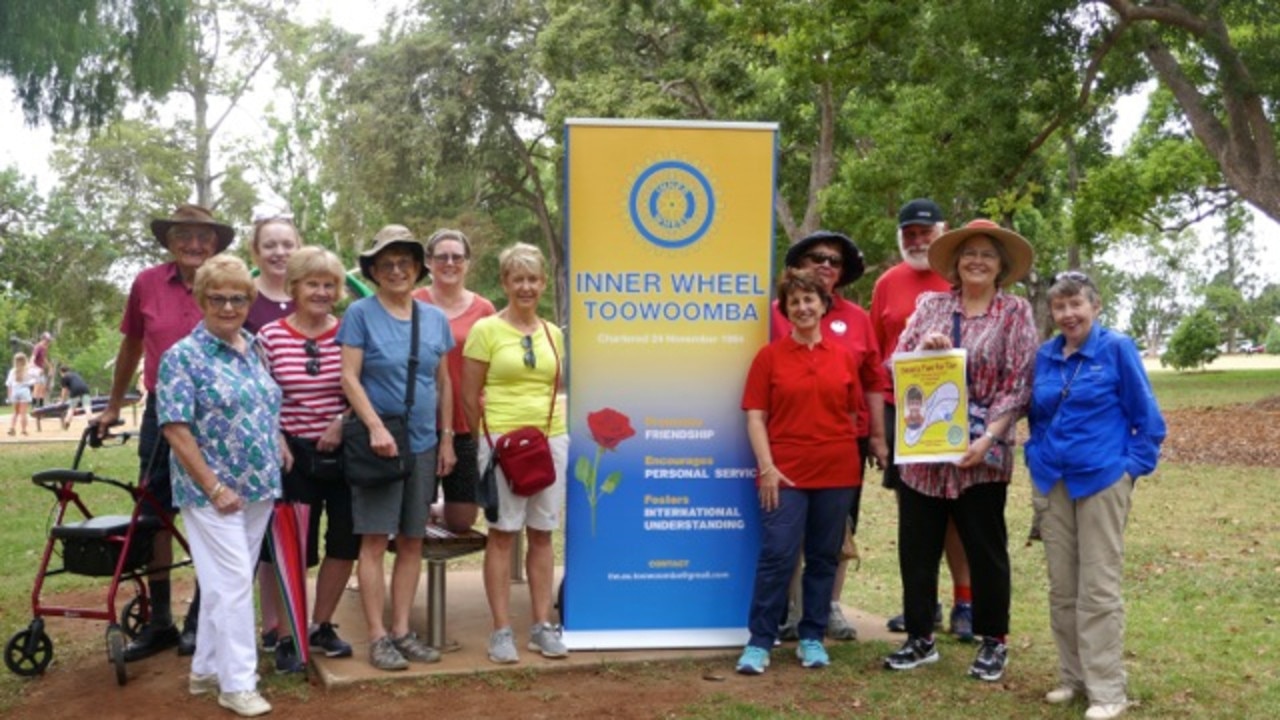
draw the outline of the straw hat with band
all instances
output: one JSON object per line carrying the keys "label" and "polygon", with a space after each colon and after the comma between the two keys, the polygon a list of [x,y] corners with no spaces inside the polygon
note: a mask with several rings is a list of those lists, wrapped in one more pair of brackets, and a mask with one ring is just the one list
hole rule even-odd
{"label": "straw hat with band", "polygon": [[220,223],[215,220],[210,210],[201,206],[192,204],[184,204],[178,206],[169,218],[163,218],[153,219],[150,224],[153,235],[162,246],[168,249],[168,233],[171,228],[178,225],[191,225],[211,227],[214,231],[217,241],[217,252],[223,252],[230,246],[234,238],[235,232],[231,226]]}
{"label": "straw hat with band", "polygon": [[415,238],[410,230],[403,225],[386,225],[376,233],[369,248],[361,253],[359,257],[360,268],[364,277],[376,285],[377,281],[373,276],[373,267],[376,256],[384,250],[395,245],[402,245],[410,249],[419,266],[419,273],[415,279],[415,283],[419,281],[429,273],[425,260],[425,250],[421,241]]}
{"label": "straw hat with band", "polygon": [[839,249],[842,257],[842,265],[840,274],[834,287],[841,287],[857,280],[863,275],[865,267],[862,254],[850,238],[843,234],[824,230],[819,230],[804,237],[789,248],[785,256],[785,266],[799,268],[805,256],[818,244],[825,243],[836,245]]}
{"label": "straw hat with band", "polygon": [[1008,264],[999,284],[1006,287],[1024,278],[1030,271],[1034,255],[1032,245],[1018,233],[1004,228],[989,220],[977,219],[960,228],[945,233],[932,242],[928,249],[928,260],[932,269],[951,282],[955,282],[956,256],[962,244],[971,237],[985,236],[1000,247]]}

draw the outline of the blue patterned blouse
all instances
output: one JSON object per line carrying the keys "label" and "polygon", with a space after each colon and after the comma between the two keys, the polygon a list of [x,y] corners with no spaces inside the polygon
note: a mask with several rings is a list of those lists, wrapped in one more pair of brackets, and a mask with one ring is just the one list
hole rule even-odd
{"label": "blue patterned blouse", "polygon": [[[257,351],[255,338],[242,330],[247,347],[243,354],[207,331],[203,322],[162,355],[157,386],[158,423],[187,423],[204,458],[219,480],[249,503],[280,497],[280,473],[278,420],[281,404],[281,393]],[[208,506],[209,499],[178,460],[177,453],[171,453],[174,507]]]}

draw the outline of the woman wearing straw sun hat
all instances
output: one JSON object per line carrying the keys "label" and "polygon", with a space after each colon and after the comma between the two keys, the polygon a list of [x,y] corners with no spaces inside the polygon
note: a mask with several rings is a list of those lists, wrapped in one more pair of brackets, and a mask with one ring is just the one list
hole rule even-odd
{"label": "woman wearing straw sun hat", "polygon": [[[346,310],[336,340],[342,347],[342,385],[352,410],[369,430],[369,445],[379,456],[392,457],[407,452],[413,455],[413,472],[406,480],[372,487],[352,487],[353,530],[361,536],[358,569],[361,601],[368,627],[371,665],[383,670],[404,670],[409,662],[438,662],[441,654],[423,643],[409,629],[409,616],[420,573],[422,544],[426,531],[430,493],[437,476],[452,472],[456,459],[452,439],[452,393],[446,358],[454,343],[447,320],[439,309],[413,299],[413,288],[427,273],[423,244],[404,226],[390,225],[380,229],[359,259],[362,273],[378,287],[374,296],[356,301]],[[395,536],[396,556],[392,571],[390,628],[383,623],[383,612],[386,589],[383,561],[391,534]],[[408,448],[399,447],[379,415],[408,413]],[[412,338],[417,335],[416,368],[410,376]],[[437,403],[441,428],[437,441]]]}
{"label": "woman wearing straw sun hat", "polygon": [[936,239],[928,249],[929,266],[952,283],[951,292],[923,294],[898,344],[898,351],[966,349],[971,440],[968,451],[956,463],[928,463],[903,465],[899,509],[899,556],[908,638],[902,648],[885,659],[887,669],[908,670],[939,660],[932,633],[939,561],[949,518],[955,521],[972,571],[974,634],[984,638],[969,672],[976,679],[993,682],[1002,678],[1006,664],[1011,584],[1004,511],[1012,467],[1010,448],[1015,423],[1028,407],[1034,356],[1039,342],[1029,302],[1004,290],[1030,272],[1034,252],[1025,238],[988,220],[975,220]]}

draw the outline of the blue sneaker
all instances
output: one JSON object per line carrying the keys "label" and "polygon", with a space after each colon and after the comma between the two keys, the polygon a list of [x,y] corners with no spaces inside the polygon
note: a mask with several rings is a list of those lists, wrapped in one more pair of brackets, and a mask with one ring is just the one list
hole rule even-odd
{"label": "blue sneaker", "polygon": [[801,639],[798,644],[796,652],[803,668],[819,668],[826,667],[830,662],[828,654],[820,640],[808,639]]}
{"label": "blue sneaker", "polygon": [[962,642],[970,642],[974,641],[973,622],[973,612],[971,603],[959,602],[954,605],[950,615],[950,633]]}
{"label": "blue sneaker", "polygon": [[770,658],[768,650],[759,647],[748,645],[744,650],[737,663],[736,670],[739,674],[750,675],[762,675],[769,664]]}

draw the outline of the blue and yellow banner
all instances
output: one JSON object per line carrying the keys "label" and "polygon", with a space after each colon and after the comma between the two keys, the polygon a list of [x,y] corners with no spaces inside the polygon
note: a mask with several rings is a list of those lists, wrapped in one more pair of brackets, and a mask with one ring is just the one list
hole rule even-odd
{"label": "blue and yellow banner", "polygon": [[767,342],[771,277],[776,125],[762,124],[571,120],[567,124],[566,234],[569,278],[569,398],[571,439],[563,616],[566,643],[572,648],[685,647],[743,644],[758,547],[758,526],[755,469],[740,404],[746,374],[755,352]]}

